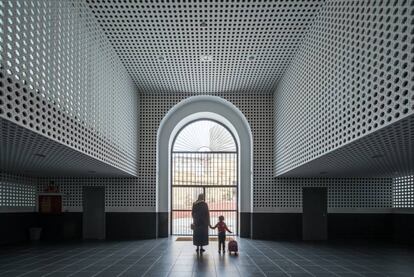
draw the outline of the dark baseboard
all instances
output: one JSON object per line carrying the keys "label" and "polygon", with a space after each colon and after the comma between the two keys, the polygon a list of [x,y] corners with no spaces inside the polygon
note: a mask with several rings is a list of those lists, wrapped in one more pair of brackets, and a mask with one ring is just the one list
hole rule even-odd
{"label": "dark baseboard", "polygon": [[401,243],[405,243],[414,244],[414,214],[393,214],[393,240],[396,242]]}
{"label": "dark baseboard", "polygon": [[[332,213],[328,215],[328,239],[334,240],[343,239],[360,239],[383,240],[389,240],[392,238],[393,214],[372,214],[350,213]],[[252,237],[255,239],[280,240],[302,240],[302,213],[253,213],[253,233]]]}
{"label": "dark baseboard", "polygon": [[156,238],[156,213],[152,212],[110,212],[106,214],[106,239],[113,240],[136,239],[147,239]]}
{"label": "dark baseboard", "polygon": [[75,240],[79,240],[82,239],[82,213],[76,212],[67,213],[55,214],[38,214],[37,221],[38,219],[38,226],[42,228],[41,239],[47,241]]}
{"label": "dark baseboard", "polygon": [[[356,240],[360,239],[369,240],[384,240],[402,243],[414,243],[414,214],[372,214],[330,213],[328,217],[328,239],[333,240],[351,239]],[[0,213],[0,244],[14,244],[29,241],[29,227],[42,227],[41,239],[47,241],[82,240],[82,213],[76,212],[74,213],[64,213],[57,215],[49,215],[34,213]],[[302,213],[240,213],[240,237],[270,240],[302,240]],[[111,240],[136,239],[147,239],[159,237],[168,237],[168,213],[156,213],[115,212],[106,214],[106,239]]]}
{"label": "dark baseboard", "polygon": [[37,213],[33,212],[27,213],[0,213],[0,245],[15,244],[29,241],[29,227],[36,227],[37,223]]}
{"label": "dark baseboard", "polygon": [[333,240],[342,239],[353,239],[376,240],[390,240],[392,237],[392,214],[377,214],[355,213],[332,213],[328,215],[328,238]]}
{"label": "dark baseboard", "polygon": [[252,239],[277,240],[300,240],[302,237],[302,215],[299,213],[252,213]]}

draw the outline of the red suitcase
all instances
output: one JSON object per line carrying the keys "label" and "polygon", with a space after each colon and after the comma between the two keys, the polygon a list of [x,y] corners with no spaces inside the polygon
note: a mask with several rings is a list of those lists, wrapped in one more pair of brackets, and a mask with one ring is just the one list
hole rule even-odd
{"label": "red suitcase", "polygon": [[237,241],[233,240],[231,240],[230,242],[229,240],[228,247],[228,251],[230,255],[232,251],[233,253],[234,251],[235,255],[238,255],[238,245]]}

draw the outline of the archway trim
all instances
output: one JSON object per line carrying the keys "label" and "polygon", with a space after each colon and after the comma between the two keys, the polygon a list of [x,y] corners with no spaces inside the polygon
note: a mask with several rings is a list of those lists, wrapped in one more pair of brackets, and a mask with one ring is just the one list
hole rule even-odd
{"label": "archway trim", "polygon": [[[190,122],[200,118],[216,120],[230,129],[238,140],[240,159],[239,173],[240,179],[239,212],[247,214],[251,214],[253,201],[253,141],[251,130],[247,120],[242,112],[230,102],[222,98],[215,96],[206,96],[193,96],[183,100],[170,109],[161,122],[157,134],[157,157],[156,210],[157,214],[162,214],[158,220],[158,229],[164,229],[165,221],[168,227],[168,214],[170,211],[170,171],[171,151],[173,140],[177,133],[182,127]],[[158,233],[167,233],[168,236],[168,230],[159,230]],[[246,228],[240,225],[241,230]]]}

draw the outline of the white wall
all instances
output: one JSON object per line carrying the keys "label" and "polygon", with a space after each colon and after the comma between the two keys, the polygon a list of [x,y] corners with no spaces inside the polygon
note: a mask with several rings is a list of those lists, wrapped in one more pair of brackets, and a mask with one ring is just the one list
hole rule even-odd
{"label": "white wall", "polygon": [[133,83],[105,35],[101,30],[89,8],[81,1],[53,1],[17,0],[2,2],[0,26],[0,52],[1,56],[0,83],[0,117],[10,121],[125,171],[131,174],[137,174],[138,128],[138,116],[139,96]]}
{"label": "white wall", "polygon": [[274,175],[278,176],[388,125],[414,114],[413,43],[414,35],[412,21],[413,7],[410,1],[348,1],[337,1],[327,0],[323,5],[319,14],[310,28],[296,55],[280,81],[274,95],[275,107]]}

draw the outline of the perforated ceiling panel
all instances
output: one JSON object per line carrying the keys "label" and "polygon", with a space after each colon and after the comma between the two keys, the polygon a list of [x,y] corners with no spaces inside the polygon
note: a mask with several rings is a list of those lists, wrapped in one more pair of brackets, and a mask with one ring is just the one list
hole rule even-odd
{"label": "perforated ceiling panel", "polygon": [[414,2],[405,0],[399,1],[326,1],[289,67],[281,79],[275,94],[275,174],[280,175],[368,134],[395,122],[414,113],[414,19]]}
{"label": "perforated ceiling panel", "polygon": [[393,177],[410,175],[414,174],[414,114],[390,125],[360,138],[291,170],[283,174],[284,177],[348,177],[352,176],[357,177]]}
{"label": "perforated ceiling panel", "polygon": [[318,10],[321,1],[240,1],[228,2],[206,1],[159,1],[87,0],[89,6],[130,74],[141,92],[151,93],[182,92],[198,93],[243,92],[270,92],[274,90],[275,84],[290,62],[308,27]]}
{"label": "perforated ceiling panel", "polygon": [[22,174],[30,176],[131,176],[124,171],[74,149],[14,123],[5,119],[0,117],[0,172],[6,172],[16,174]]}
{"label": "perforated ceiling panel", "polygon": [[65,1],[55,1],[17,0],[15,1],[1,1],[0,26],[1,63],[0,72],[0,116],[19,125],[113,166],[131,174],[137,174],[138,95],[135,86],[89,9],[82,1],[73,0]]}

